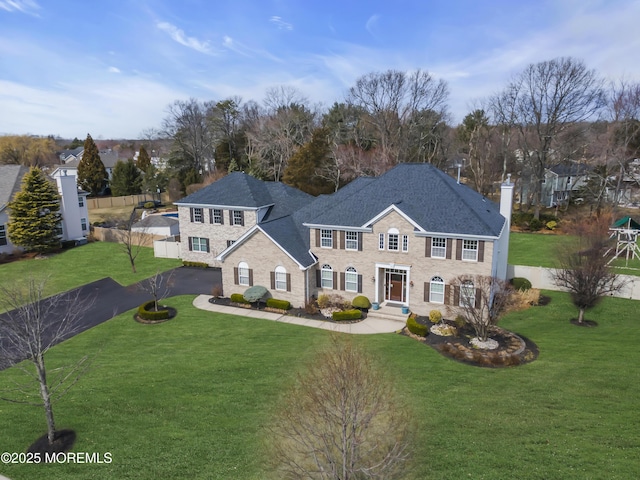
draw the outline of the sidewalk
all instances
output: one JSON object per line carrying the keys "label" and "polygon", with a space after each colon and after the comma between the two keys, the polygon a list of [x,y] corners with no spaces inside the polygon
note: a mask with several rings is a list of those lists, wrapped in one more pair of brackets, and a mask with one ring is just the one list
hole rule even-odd
{"label": "sidewalk", "polygon": [[325,321],[314,320],[263,311],[259,311],[228,306],[213,304],[208,301],[212,296],[206,295],[200,295],[194,300],[193,304],[196,308],[220,313],[250,317],[322,329],[343,333],[356,334],[366,334],[393,333],[400,330],[405,326],[402,322],[377,318],[367,318],[357,323],[342,324]]}

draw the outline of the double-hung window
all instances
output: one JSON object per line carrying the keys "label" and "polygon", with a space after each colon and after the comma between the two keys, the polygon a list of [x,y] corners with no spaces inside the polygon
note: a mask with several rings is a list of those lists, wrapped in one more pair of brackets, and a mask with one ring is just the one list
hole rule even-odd
{"label": "double-hung window", "polygon": [[78,201],[79,207],[84,207],[84,198],[81,194],[79,197],[78,195]]}
{"label": "double-hung window", "polygon": [[332,289],[334,288],[333,281],[333,271],[331,266],[327,264],[323,264],[321,271],[321,288],[327,288]]}
{"label": "double-hung window", "polygon": [[462,260],[473,261],[477,261],[478,257],[478,240],[463,240],[462,253]]}
{"label": "double-hung window", "polygon": [[384,233],[380,233],[379,236],[379,250],[384,250],[385,246],[385,237]]}
{"label": "double-hung window", "polygon": [[7,237],[6,226],[4,225],[0,225],[0,246],[4,246],[8,244]]}
{"label": "double-hung window", "polygon": [[244,219],[243,212],[240,210],[234,210],[232,213],[232,224],[240,226],[244,225]]}
{"label": "double-hung window", "polygon": [[188,237],[190,238],[191,248],[192,251],[207,252],[209,252],[208,244],[208,240],[207,238],[199,237]]}
{"label": "double-hung window", "polygon": [[358,232],[352,231],[346,231],[345,234],[345,249],[348,250],[358,250]]}
{"label": "double-hung window", "polygon": [[214,224],[218,225],[222,224],[223,220],[222,211],[221,209],[212,209],[211,212],[211,223]]}
{"label": "double-hung window", "polygon": [[191,221],[195,223],[204,223],[203,208],[194,207],[192,208],[191,209]]}
{"label": "double-hung window", "polygon": [[409,246],[409,239],[408,235],[403,235],[402,238],[402,251],[404,252],[408,252]]}
{"label": "double-hung window", "polygon": [[285,268],[281,266],[277,266],[275,269],[275,289],[285,291],[287,290],[287,273]]}
{"label": "double-hung window", "polygon": [[249,268],[247,263],[245,262],[240,262],[238,265],[238,284],[241,285],[248,286],[250,285],[250,281]]}
{"label": "double-hung window", "polygon": [[333,231],[329,229],[321,229],[321,247],[326,248],[333,248]]}
{"label": "double-hung window", "polygon": [[353,267],[348,267],[345,272],[345,290],[351,292],[358,292],[358,277],[357,270]]}
{"label": "double-hung window", "polygon": [[87,226],[87,219],[85,218],[81,218],[81,228],[84,232],[85,231],[88,229]]}
{"label": "double-hung window", "polygon": [[474,307],[476,302],[475,295],[475,288],[473,282],[469,280],[462,282],[460,289],[460,306]]}
{"label": "double-hung window", "polygon": [[431,241],[431,257],[436,258],[446,258],[446,238],[438,237],[433,237]]}
{"label": "double-hung window", "polygon": [[432,277],[430,282],[429,297],[429,301],[433,303],[444,303],[445,284],[442,278],[438,276]]}

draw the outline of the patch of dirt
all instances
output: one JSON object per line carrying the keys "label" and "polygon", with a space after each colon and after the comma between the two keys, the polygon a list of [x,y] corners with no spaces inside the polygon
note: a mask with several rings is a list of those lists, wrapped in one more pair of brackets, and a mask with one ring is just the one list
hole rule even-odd
{"label": "patch of dirt", "polygon": [[570,318],[570,323],[576,326],[590,328],[599,326],[597,322],[592,320],[583,320],[583,322],[578,322],[578,318]]}
{"label": "patch of dirt", "polygon": [[46,454],[52,454],[66,452],[72,448],[76,439],[76,433],[72,430],[65,429],[65,430],[56,431],[54,435],[54,440],[52,444],[49,443],[47,433],[39,438],[28,448],[27,453],[37,453],[44,458]]}

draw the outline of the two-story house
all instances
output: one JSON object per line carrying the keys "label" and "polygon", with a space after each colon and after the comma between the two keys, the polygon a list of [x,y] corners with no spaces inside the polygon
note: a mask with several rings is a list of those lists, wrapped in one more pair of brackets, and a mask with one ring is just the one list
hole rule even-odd
{"label": "two-story house", "polygon": [[273,296],[291,301],[294,306],[301,306],[322,293],[339,293],[348,299],[362,293],[375,302],[410,306],[413,311],[426,313],[432,309],[460,303],[460,295],[474,295],[476,290],[470,284],[462,291],[451,286],[459,274],[481,274],[506,278],[509,226],[513,184],[503,184],[500,207],[429,164],[401,164],[379,177],[359,178],[333,194],[315,198],[279,183],[263,182],[237,171],[178,202],[183,259],[221,267],[224,294],[241,293],[250,286],[259,284],[268,288]]}

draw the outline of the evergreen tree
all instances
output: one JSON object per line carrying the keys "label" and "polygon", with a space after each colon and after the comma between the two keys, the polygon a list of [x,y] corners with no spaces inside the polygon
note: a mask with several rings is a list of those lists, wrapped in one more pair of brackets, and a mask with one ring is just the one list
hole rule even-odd
{"label": "evergreen tree", "polygon": [[40,168],[36,167],[30,169],[22,181],[22,188],[8,205],[10,211],[9,215],[8,234],[12,243],[23,248],[27,251],[45,252],[59,246],[59,224],[61,220],[59,196],[55,185],[49,182]]}
{"label": "evergreen tree", "polygon": [[151,158],[148,153],[144,146],[140,147],[137,163],[137,168],[146,173],[151,165]]}
{"label": "evergreen tree", "polygon": [[117,196],[133,195],[141,193],[142,189],[142,177],[140,172],[131,158],[126,161],[118,161],[115,166],[112,174],[112,178],[110,183],[112,195]]}
{"label": "evergreen tree", "polygon": [[169,182],[169,178],[165,172],[160,170],[152,164],[151,164],[147,170],[144,174],[142,182],[142,188],[144,192],[148,192],[155,193],[159,192],[166,191]]}
{"label": "evergreen tree", "polygon": [[322,127],[314,131],[311,140],[298,149],[298,151],[290,158],[284,173],[283,181],[288,184],[310,194],[315,195],[323,193],[329,193],[333,190],[326,180],[318,176],[317,172],[325,163],[330,152],[329,145],[327,141],[328,131]]}
{"label": "evergreen tree", "polygon": [[98,148],[89,133],[84,143],[84,151],[81,159],[78,165],[78,182],[82,189],[89,192],[93,196],[97,195],[102,192],[108,181],[108,175],[104,165],[100,158]]}

